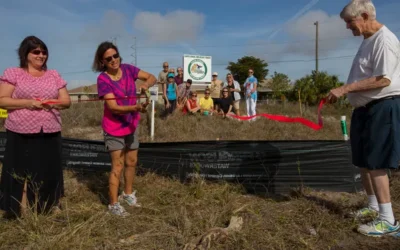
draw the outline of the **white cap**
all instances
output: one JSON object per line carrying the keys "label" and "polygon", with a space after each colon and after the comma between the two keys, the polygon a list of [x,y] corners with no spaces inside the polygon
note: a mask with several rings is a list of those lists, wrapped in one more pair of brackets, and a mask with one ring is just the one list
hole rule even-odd
{"label": "white cap", "polygon": [[213,72],[212,76],[218,76],[218,73],[217,72]]}

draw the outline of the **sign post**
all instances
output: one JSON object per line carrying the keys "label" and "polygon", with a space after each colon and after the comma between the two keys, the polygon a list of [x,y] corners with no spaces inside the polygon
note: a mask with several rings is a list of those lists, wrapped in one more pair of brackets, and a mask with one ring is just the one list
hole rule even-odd
{"label": "sign post", "polygon": [[152,104],[151,109],[151,128],[150,135],[152,142],[154,139],[154,134],[155,116],[155,104],[158,100],[158,85],[152,86],[154,87],[149,88],[150,94],[150,99]]}

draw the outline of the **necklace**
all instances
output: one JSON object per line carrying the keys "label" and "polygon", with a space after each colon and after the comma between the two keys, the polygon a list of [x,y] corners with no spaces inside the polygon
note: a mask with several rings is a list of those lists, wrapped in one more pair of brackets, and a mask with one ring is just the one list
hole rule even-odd
{"label": "necklace", "polygon": [[114,75],[107,73],[109,72],[106,72],[107,76],[108,74],[109,76],[113,81],[117,81],[121,79],[122,75],[122,70],[119,68],[117,72],[118,73]]}

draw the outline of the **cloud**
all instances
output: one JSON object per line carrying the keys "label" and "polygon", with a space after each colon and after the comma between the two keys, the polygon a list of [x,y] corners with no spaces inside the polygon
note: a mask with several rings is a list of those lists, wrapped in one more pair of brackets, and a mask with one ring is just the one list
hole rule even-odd
{"label": "cloud", "polygon": [[104,14],[103,18],[99,23],[87,25],[84,30],[80,38],[84,41],[94,41],[111,40],[113,37],[116,38],[123,36],[124,37],[129,35],[125,27],[127,20],[126,16],[122,13],[115,10],[107,10]]}
{"label": "cloud", "polygon": [[319,47],[320,55],[327,55],[331,51],[338,49],[340,49],[344,41],[352,38],[352,35],[350,31],[346,29],[345,23],[336,15],[330,16],[325,12],[321,10],[314,11],[311,11],[293,22],[288,23],[284,30],[293,41],[300,41],[291,43],[286,46],[286,52],[304,55],[315,55],[315,46],[316,28],[314,24],[317,20],[319,23]]}
{"label": "cloud", "polygon": [[[302,8],[296,13],[288,20],[287,20],[285,24],[289,23],[295,20],[308,11],[320,1],[318,0],[312,0]],[[282,26],[280,26],[269,35],[268,40],[270,40],[276,36],[282,29]]]}
{"label": "cloud", "polygon": [[158,42],[195,41],[203,30],[205,23],[205,17],[203,14],[192,11],[178,10],[165,14],[164,16],[157,12],[140,12],[134,17],[133,24],[134,29],[140,33],[152,42]]}

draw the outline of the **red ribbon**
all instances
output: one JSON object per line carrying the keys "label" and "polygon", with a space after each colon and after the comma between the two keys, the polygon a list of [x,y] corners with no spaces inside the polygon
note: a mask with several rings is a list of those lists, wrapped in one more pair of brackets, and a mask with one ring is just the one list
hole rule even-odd
{"label": "red ribbon", "polygon": [[[75,103],[82,102],[88,102],[97,101],[114,100],[124,100],[138,98],[144,97],[145,99],[145,96],[137,95],[139,96],[131,96],[123,97],[107,98],[99,99],[101,98],[89,99],[87,100],[73,101],[71,101]],[[37,99],[35,100],[40,101],[44,104],[61,104],[61,102],[59,101],[42,101],[42,100],[37,98]]]}
{"label": "red ribbon", "polygon": [[[241,120],[250,120],[256,117],[260,117],[260,116],[268,119],[280,122],[295,123],[300,123],[314,130],[319,130],[323,127],[323,123],[321,113],[321,111],[323,107],[326,102],[326,99],[322,99],[319,104],[318,109],[318,123],[315,123],[302,117],[289,117],[281,115],[267,114],[259,114],[252,116],[245,116],[229,115],[233,118],[235,118]],[[109,100],[116,100],[129,99],[138,98],[135,96],[130,96],[132,97],[114,98],[93,99],[85,100],[81,100],[80,102],[100,101]],[[59,104],[62,102],[54,101],[45,101],[42,103],[47,104]],[[40,99],[37,100],[40,101]]]}
{"label": "red ribbon", "polygon": [[300,123],[310,128],[315,130],[319,130],[323,127],[323,123],[321,113],[322,108],[326,102],[326,99],[322,99],[319,104],[318,109],[318,123],[315,123],[311,121],[301,117],[294,117],[294,118],[281,115],[265,114],[259,114],[249,117],[245,116],[229,115],[232,117],[241,120],[250,120],[256,117],[262,116],[268,119],[280,122],[295,123]]}

